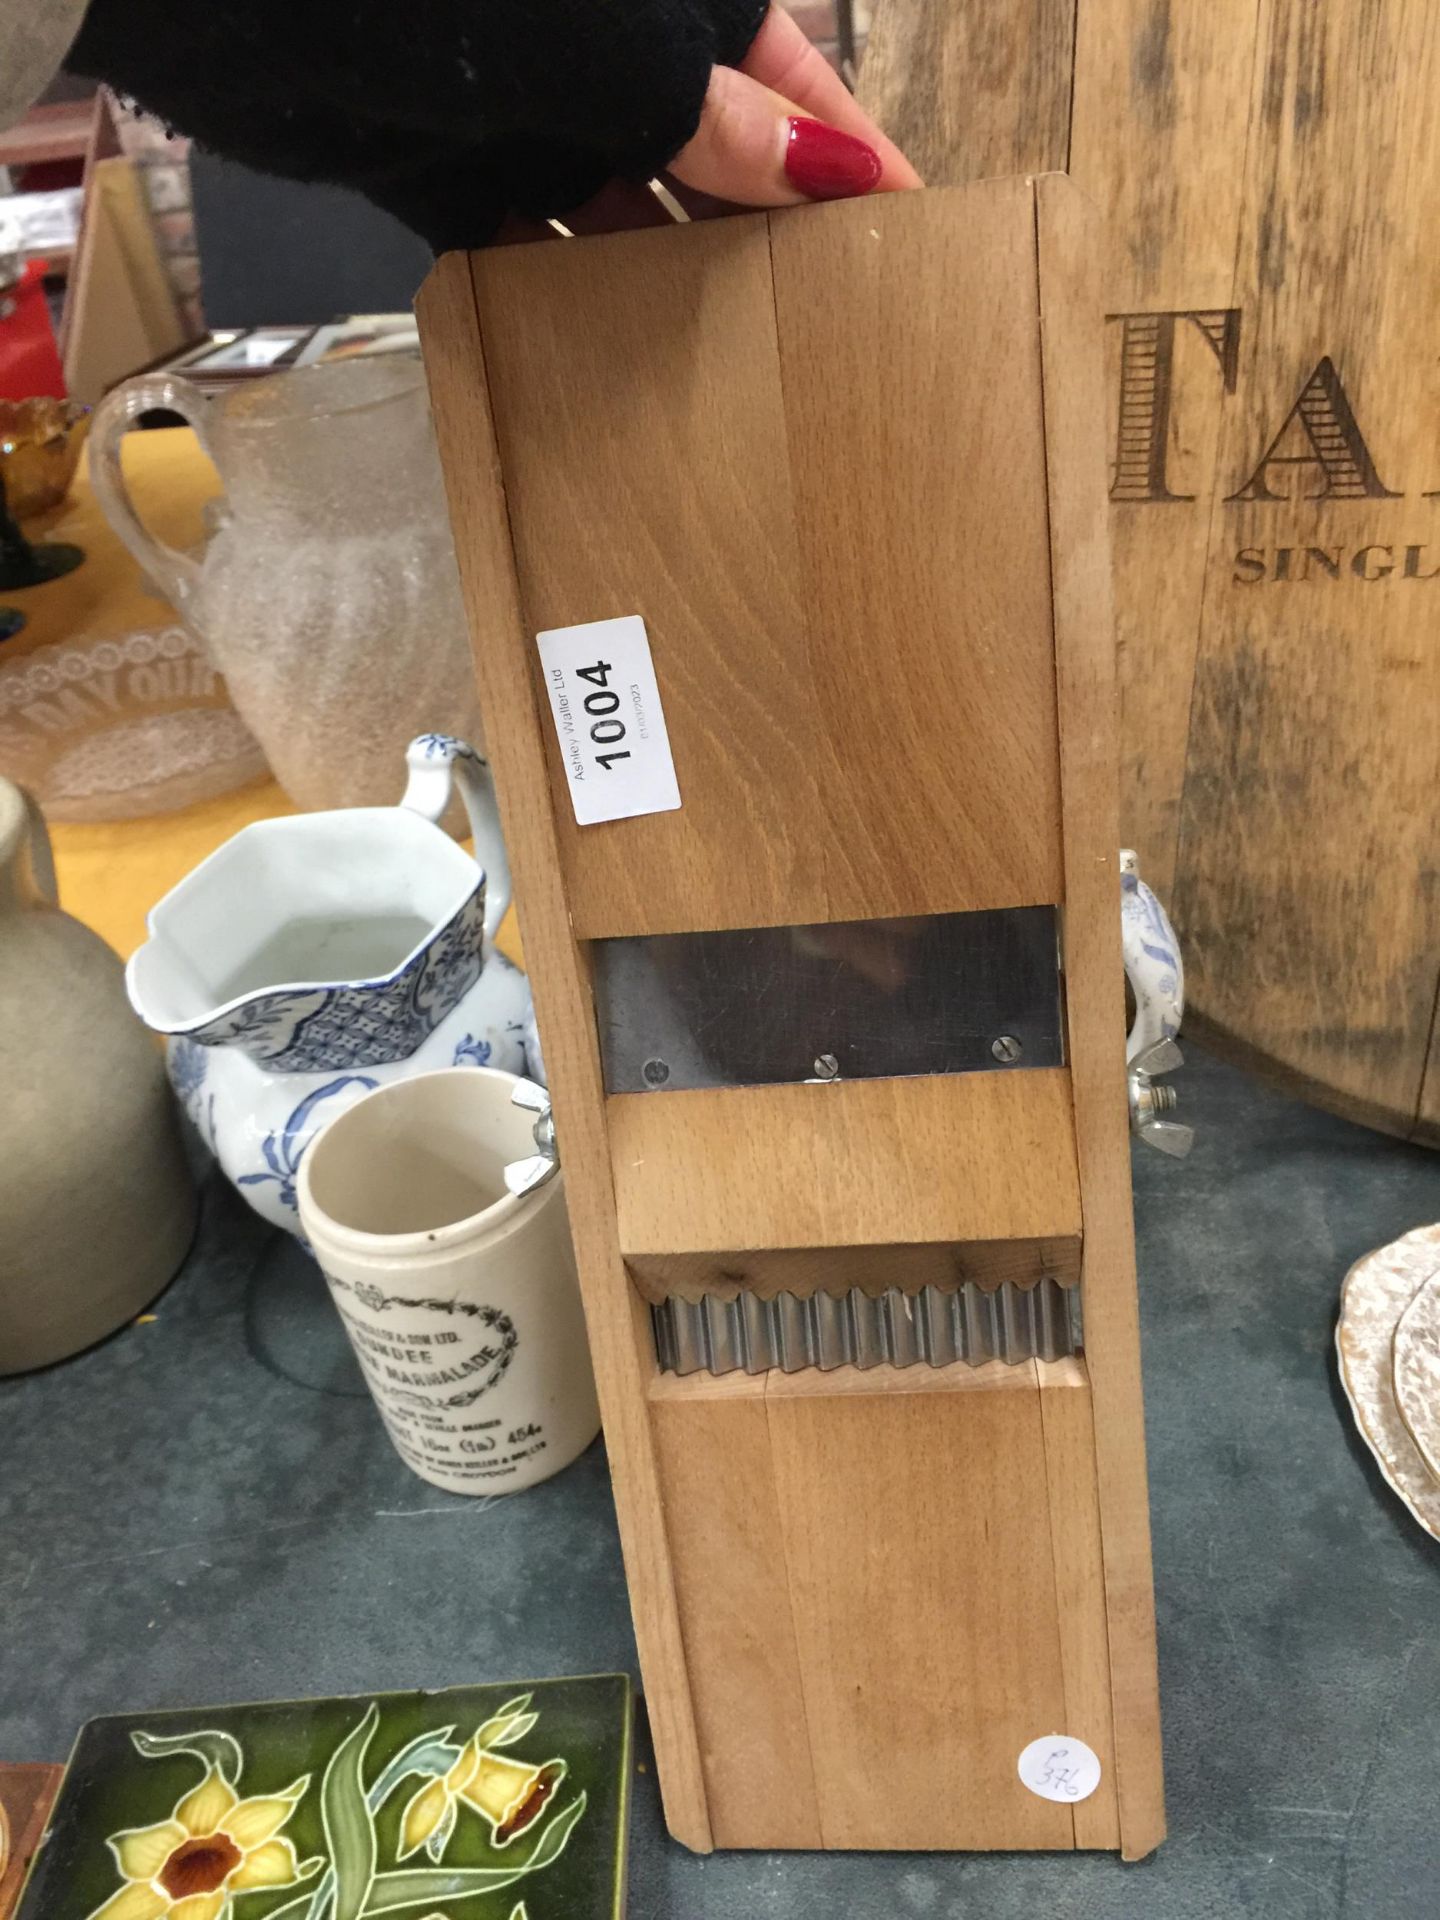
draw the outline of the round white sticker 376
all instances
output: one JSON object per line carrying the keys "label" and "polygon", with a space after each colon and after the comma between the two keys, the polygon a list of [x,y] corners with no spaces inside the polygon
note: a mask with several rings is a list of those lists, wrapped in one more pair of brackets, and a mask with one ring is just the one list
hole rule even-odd
{"label": "round white sticker 376", "polygon": [[1072,1804],[1088,1798],[1099,1787],[1102,1769],[1099,1758],[1086,1742],[1056,1733],[1033,1741],[1023,1749],[1018,1761],[1018,1773],[1023,1784],[1038,1796],[1053,1801]]}

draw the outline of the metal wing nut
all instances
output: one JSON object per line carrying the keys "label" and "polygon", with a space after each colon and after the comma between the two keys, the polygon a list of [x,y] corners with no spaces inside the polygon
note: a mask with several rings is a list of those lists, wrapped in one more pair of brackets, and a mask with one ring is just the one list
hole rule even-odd
{"label": "metal wing nut", "polygon": [[536,1154],[508,1163],[503,1174],[506,1189],[513,1195],[520,1196],[533,1191],[550,1179],[560,1169],[550,1097],[546,1089],[529,1080],[519,1079],[511,1094],[511,1104],[535,1114],[533,1136]]}

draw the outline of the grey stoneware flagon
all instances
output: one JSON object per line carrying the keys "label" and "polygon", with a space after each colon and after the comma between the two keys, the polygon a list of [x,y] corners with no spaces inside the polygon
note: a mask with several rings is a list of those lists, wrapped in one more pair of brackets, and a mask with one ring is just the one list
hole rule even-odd
{"label": "grey stoneware flagon", "polygon": [[59,908],[48,836],[38,808],[22,790],[0,778],[0,1243],[0,1374],[14,1374],[61,1360],[114,1331],[160,1293],[183,1259],[193,1235],[198,1203],[160,1053],[127,1003],[121,961],[101,938]]}

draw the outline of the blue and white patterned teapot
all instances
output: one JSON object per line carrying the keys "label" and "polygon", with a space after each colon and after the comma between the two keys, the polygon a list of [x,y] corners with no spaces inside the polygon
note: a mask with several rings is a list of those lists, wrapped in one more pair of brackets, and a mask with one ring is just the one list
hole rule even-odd
{"label": "blue and white patterned teapot", "polygon": [[[262,1216],[297,1232],[295,1177],[304,1152],[320,1128],[381,1083],[444,1066],[487,1065],[534,1078],[542,1074],[525,976],[492,945],[510,899],[509,872],[488,765],[464,742],[433,733],[414,740],[407,753],[409,780],[400,806],[326,811],[258,822],[242,829],[177,885],[148,915],[149,938],[128,963],[127,985],[132,1003],[151,1029],[168,1037],[170,1076],[182,1103],[230,1177]],[[439,827],[454,781],[474,834],[474,859]]]}

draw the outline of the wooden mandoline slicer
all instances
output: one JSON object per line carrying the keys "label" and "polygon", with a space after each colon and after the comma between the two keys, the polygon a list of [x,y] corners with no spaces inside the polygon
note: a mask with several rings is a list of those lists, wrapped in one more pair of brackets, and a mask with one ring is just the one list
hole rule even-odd
{"label": "wooden mandoline slicer", "polygon": [[[421,294],[421,325],[483,700],[548,1067],[666,1816],[690,1847],[1152,1850],[1164,1829],[1129,1170],[1097,224],[1067,180],[1049,175],[445,258]],[[681,801],[678,808],[578,826],[536,635],[627,615],[644,620]],[[1019,1777],[1021,1750],[1049,1736],[1086,1742],[1100,1761],[1099,1787],[1082,1800],[1042,1798]]]}

